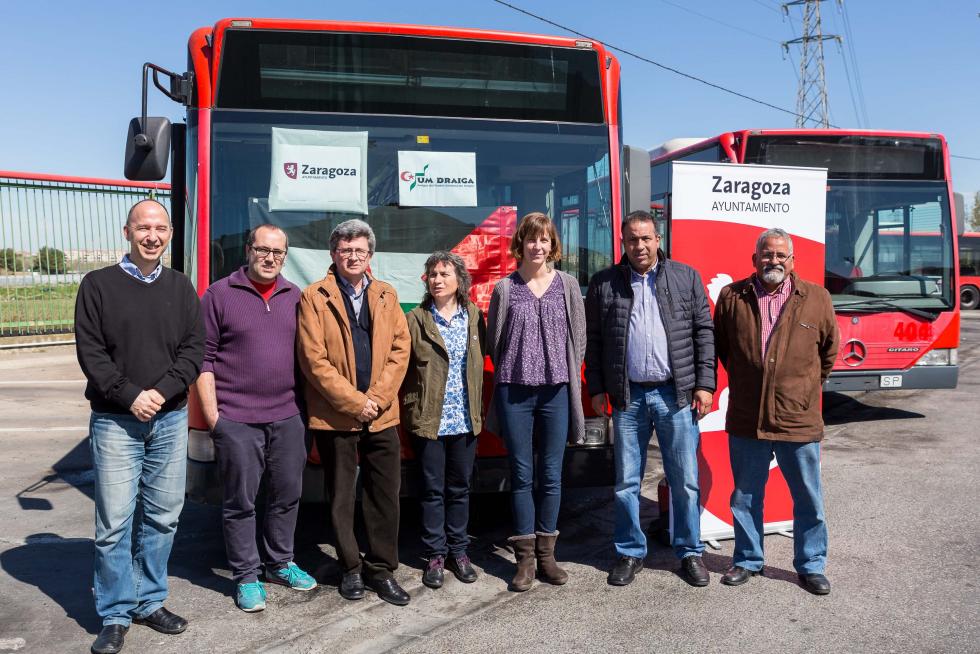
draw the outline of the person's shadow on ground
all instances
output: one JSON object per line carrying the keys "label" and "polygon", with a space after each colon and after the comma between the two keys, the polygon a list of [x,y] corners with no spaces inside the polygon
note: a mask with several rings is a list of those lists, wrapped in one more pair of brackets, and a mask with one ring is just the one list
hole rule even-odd
{"label": "person's shadow on ground", "polygon": [[0,553],[0,566],[11,578],[36,587],[63,608],[67,617],[75,621],[89,633],[96,634],[101,627],[101,620],[96,612],[92,594],[94,541],[86,538],[65,538],[53,533],[37,533],[26,537],[24,545]]}

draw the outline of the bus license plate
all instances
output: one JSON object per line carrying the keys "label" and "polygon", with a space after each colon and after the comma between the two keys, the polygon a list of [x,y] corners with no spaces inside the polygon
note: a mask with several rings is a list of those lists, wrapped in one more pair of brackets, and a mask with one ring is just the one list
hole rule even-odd
{"label": "bus license plate", "polygon": [[897,388],[902,386],[902,375],[882,375],[880,378],[880,388]]}

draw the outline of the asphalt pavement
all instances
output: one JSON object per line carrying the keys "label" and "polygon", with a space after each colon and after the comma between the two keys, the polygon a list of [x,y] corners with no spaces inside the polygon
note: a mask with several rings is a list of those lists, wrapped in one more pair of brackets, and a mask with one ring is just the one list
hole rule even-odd
{"label": "asphalt pavement", "polygon": [[[691,588],[678,575],[672,552],[654,544],[636,581],[624,589],[606,585],[605,578],[613,559],[611,490],[565,491],[557,556],[572,578],[562,588],[539,584],[522,595],[505,590],[514,560],[505,545],[510,515],[506,496],[476,497],[471,510],[472,556],[482,575],[476,583],[466,586],[451,578],[437,592],[422,586],[417,504],[403,502],[400,581],[413,596],[409,607],[392,607],[373,597],[349,603],[337,595],[338,569],[323,506],[305,506],[301,513],[296,560],[321,580],[321,588],[308,594],[270,586],[267,610],[246,615],[234,607],[232,582],[225,562],[218,509],[191,503],[185,505],[170,565],[171,596],[166,605],[192,622],[185,634],[168,637],[138,625],[130,628],[125,651],[187,652],[615,652],[980,652],[980,593],[976,575],[980,526],[979,447],[980,311],[963,318],[959,388],[952,390],[825,394],[826,433],[822,466],[830,544],[827,573],[834,587],[829,597],[811,596],[799,586],[792,568],[792,540],[776,534],[766,538],[767,573],[736,589],[720,585],[720,575],[730,563],[731,540],[704,554],[713,579],[707,588]],[[83,382],[70,346],[0,353],[0,652],[86,652],[100,626],[92,601],[93,478],[87,440],[88,407],[82,396]],[[643,517],[655,518],[659,454],[651,447]]]}

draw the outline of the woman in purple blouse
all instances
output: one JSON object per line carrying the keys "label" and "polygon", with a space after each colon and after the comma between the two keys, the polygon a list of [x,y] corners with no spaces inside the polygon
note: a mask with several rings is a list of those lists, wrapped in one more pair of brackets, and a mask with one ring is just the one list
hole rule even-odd
{"label": "woman in purple blouse", "polygon": [[[578,280],[552,267],[561,257],[561,245],[553,222],[542,212],[525,215],[512,239],[510,251],[519,263],[516,271],[496,284],[490,303],[488,315],[488,351],[495,368],[495,387],[489,426],[505,440],[510,466],[514,534],[511,539],[518,567],[509,587],[516,591],[528,591],[536,574],[541,580],[557,585],[564,584],[569,576],[555,562],[554,552],[561,495],[561,474],[566,440],[581,441],[585,429],[581,398],[581,371],[586,339],[584,305]],[[538,456],[536,467],[533,455],[536,449]]]}

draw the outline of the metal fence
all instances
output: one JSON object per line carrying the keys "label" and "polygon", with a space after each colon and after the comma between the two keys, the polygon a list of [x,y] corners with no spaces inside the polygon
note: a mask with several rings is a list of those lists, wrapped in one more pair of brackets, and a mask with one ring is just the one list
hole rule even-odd
{"label": "metal fence", "polygon": [[170,209],[170,184],[146,183],[0,171],[0,337],[45,335],[72,332],[74,325],[73,316],[75,296],[82,276],[89,271],[117,263],[128,248],[122,232],[128,210],[136,201],[152,196]]}

